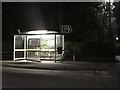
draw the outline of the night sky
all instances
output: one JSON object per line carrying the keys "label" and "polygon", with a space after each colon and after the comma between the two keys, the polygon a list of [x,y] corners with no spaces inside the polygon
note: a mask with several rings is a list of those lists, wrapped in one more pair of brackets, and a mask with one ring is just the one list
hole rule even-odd
{"label": "night sky", "polygon": [[[58,5],[55,3],[37,3],[29,2],[31,3],[25,2],[23,3],[3,3],[3,37],[5,36],[6,37],[6,35],[15,34],[17,33],[17,31],[18,27],[21,31],[31,30],[42,29],[53,29],[53,30],[57,29],[58,23],[58,19],[57,21],[58,15]],[[5,35],[4,36],[4,32],[5,34],[7,30],[7,34]]]}
{"label": "night sky", "polygon": [[[94,16],[89,16],[90,13],[88,8],[89,4],[90,3],[69,3],[71,2],[65,3],[54,3],[46,2],[48,3],[34,2],[36,3],[30,2],[19,3],[21,2],[14,3],[10,2],[8,3],[3,3],[3,35],[4,39],[10,37],[11,34],[15,34],[17,33],[17,29],[19,29],[22,31],[30,30],[43,29],[54,30],[59,32],[59,23],[61,19],[61,24],[70,25],[73,27],[73,31],[71,34],[71,35],[75,34],[80,34],[78,32],[82,32],[83,29],[87,27],[85,26],[89,24],[88,20],[88,15],[91,19],[91,22],[93,17]],[[80,29],[82,30],[79,30]],[[77,33],[76,32],[77,30]]]}
{"label": "night sky", "polygon": [[[61,24],[66,25],[71,25],[73,29],[72,33],[71,33],[68,35],[65,36],[69,37],[67,38],[72,40],[73,39],[77,41],[84,41],[83,36],[86,35],[85,31],[89,30],[94,31],[95,24],[94,20],[94,16],[92,16],[88,6],[93,4],[87,3],[79,3],[67,2],[61,3],[55,2],[57,3],[49,2],[44,3],[42,2],[15,2],[3,2],[2,5],[2,28],[3,50],[10,50],[5,47],[11,47],[13,47],[13,34],[18,34],[17,29],[19,29],[22,31],[33,30],[37,30],[45,29],[49,30],[58,31],[59,33],[59,23],[61,19]],[[119,20],[120,18],[119,16],[120,12],[118,12],[118,11],[120,7],[119,6],[120,4],[117,4],[118,8],[114,11],[116,12],[117,21],[120,22]],[[8,46],[8,42],[11,45],[9,46]],[[89,33],[88,35],[90,35]],[[95,6],[95,3],[94,4]]]}
{"label": "night sky", "polygon": [[[59,28],[58,20],[59,14],[59,7],[58,3],[42,3],[34,2],[36,3],[30,2],[13,2],[15,3],[11,2],[3,2],[2,5],[2,37],[3,51],[10,51],[8,50],[12,51],[13,49],[13,34],[18,34],[17,29],[20,29],[21,31],[21,32],[29,30],[40,30],[42,29],[53,30],[57,31]],[[8,45],[9,43],[9,47]]]}

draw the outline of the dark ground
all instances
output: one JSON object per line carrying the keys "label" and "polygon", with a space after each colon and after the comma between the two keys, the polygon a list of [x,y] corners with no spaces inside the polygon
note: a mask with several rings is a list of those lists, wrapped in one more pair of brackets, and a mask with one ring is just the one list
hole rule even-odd
{"label": "dark ground", "polygon": [[[2,77],[3,88],[118,88],[120,84],[120,73],[119,69],[120,63],[118,62],[105,63],[91,62],[93,63],[87,62],[76,62],[74,65],[69,62],[68,62],[61,63],[42,63],[34,64],[36,63],[27,64],[26,62],[26,65],[30,67],[32,64],[35,68],[35,65],[42,67],[44,66],[44,68],[40,69],[41,68],[33,69],[18,68],[10,67],[3,67],[3,79]],[[45,67],[50,68],[56,68],[58,69],[50,70],[46,70]],[[70,66],[74,68],[74,69],[72,70],[70,70]],[[96,66],[96,69],[90,68],[93,66],[95,68]],[[60,69],[62,68],[66,68],[66,70]],[[21,64],[24,66],[25,66],[22,62]],[[79,69],[78,67],[79,65]],[[75,68],[73,67],[77,67]],[[100,68],[101,66],[101,70]],[[18,63],[17,64],[18,66]],[[20,66],[20,63],[19,64]]]}

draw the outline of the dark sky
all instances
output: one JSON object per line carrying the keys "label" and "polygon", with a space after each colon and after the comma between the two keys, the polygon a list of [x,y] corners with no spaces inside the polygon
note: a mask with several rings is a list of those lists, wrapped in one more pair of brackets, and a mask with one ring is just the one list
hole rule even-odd
{"label": "dark sky", "polygon": [[[83,2],[78,3],[74,3],[66,2],[68,3],[48,2],[45,3],[41,2],[20,2],[3,2],[2,5],[2,31],[3,43],[5,42],[5,44],[2,46],[6,45],[6,43],[12,40],[13,42],[13,38],[12,34],[17,34],[17,29],[20,29],[21,31],[32,30],[41,29],[45,29],[59,31],[59,20],[61,20],[61,23],[67,25],[71,25],[73,29],[72,33],[66,35],[68,38],[73,39],[77,41],[82,41],[84,36],[86,35],[87,36],[85,32],[88,30],[91,31],[88,35],[89,36],[91,32],[94,32],[95,22],[94,17],[91,11],[91,8],[88,7],[91,5],[97,6],[96,3],[81,3]],[[119,20],[120,18],[120,11],[119,6],[120,4],[117,4],[116,13],[117,21],[120,22]],[[61,19],[60,17],[61,15]]]}
{"label": "dark sky", "polygon": [[[85,26],[90,24],[88,19],[92,19],[90,20],[92,23],[93,19],[93,16],[90,16],[91,11],[90,13],[89,7],[90,3],[69,3],[71,2],[63,3],[57,3],[49,2],[45,3],[39,2],[40,3],[36,2],[35,3],[31,2],[21,2],[23,3],[17,2],[16,3],[10,2],[5,2],[1,5],[3,5],[2,9],[3,11],[3,35],[4,39],[7,38],[12,34],[16,34],[17,33],[17,29],[19,29],[22,31],[30,30],[43,29],[54,30],[59,31],[59,23],[61,19],[61,23],[61,24],[70,25],[73,27],[73,32],[70,34],[72,35],[81,34],[77,32],[82,32],[82,30],[86,28],[86,29],[91,28],[88,26],[88,28]],[[81,35],[77,35],[79,36]],[[61,15],[61,18],[60,17]]]}
{"label": "dark sky", "polygon": [[20,3],[16,2],[18,3],[12,3],[8,2],[10,3],[3,3],[3,8],[2,8],[3,10],[3,35],[7,36],[4,33],[6,33],[7,30],[7,34],[13,34],[17,33],[17,30],[18,28],[22,30],[21,31],[29,30],[42,29],[53,29],[53,30],[57,29],[58,23],[58,3],[35,3],[31,2],[27,3],[29,2]]}
{"label": "dark sky", "polygon": [[43,29],[54,30],[59,31],[59,23],[60,17],[58,16],[61,16],[61,20],[62,24],[67,24],[73,26],[74,30],[75,30],[76,27],[81,26],[81,29],[83,25],[80,24],[86,23],[86,19],[87,19],[84,13],[84,12],[88,15],[90,14],[85,12],[87,12],[90,12],[86,9],[86,11],[85,11],[85,7],[86,8],[88,4],[82,3],[49,3],[51,2],[45,3],[41,3],[36,2],[36,3],[31,2],[27,2],[21,3],[19,2],[15,3],[10,2],[6,3],[3,3],[3,37],[5,38],[11,34],[16,34],[18,28],[22,31],[28,30]]}
{"label": "dark sky", "polygon": [[13,34],[18,34],[17,29],[20,29],[21,31],[41,29],[56,30],[58,30],[59,26],[58,22],[59,12],[59,7],[58,3],[41,3],[35,2],[37,3],[29,2],[21,2],[23,3],[18,2],[14,3],[16,2],[3,2],[2,5],[2,39],[3,51],[5,50],[9,51],[9,50],[13,49]]}

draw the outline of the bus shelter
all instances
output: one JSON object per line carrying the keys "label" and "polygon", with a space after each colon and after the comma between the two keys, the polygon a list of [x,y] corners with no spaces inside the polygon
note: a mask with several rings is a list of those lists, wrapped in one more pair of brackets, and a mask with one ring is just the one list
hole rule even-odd
{"label": "bus shelter", "polygon": [[61,60],[62,60],[63,55],[64,51],[64,35],[61,35],[57,33],[47,33],[45,34],[24,34],[14,35],[14,61],[23,60],[39,61],[45,60],[52,61],[56,61],[54,62]]}

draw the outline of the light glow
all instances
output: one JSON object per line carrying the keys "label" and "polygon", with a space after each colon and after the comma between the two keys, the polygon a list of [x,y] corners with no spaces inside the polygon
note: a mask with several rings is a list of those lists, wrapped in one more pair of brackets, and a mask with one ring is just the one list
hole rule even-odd
{"label": "light glow", "polygon": [[116,36],[116,40],[119,40],[118,36],[117,38]]}
{"label": "light glow", "polygon": [[36,30],[34,31],[29,31],[25,34],[43,34],[54,33],[58,33],[56,31],[52,31],[44,30]]}
{"label": "light glow", "polygon": [[50,64],[51,63],[56,63],[53,61],[41,61],[41,63],[49,64],[48,63]]}
{"label": "light glow", "polygon": [[105,0],[105,2],[109,2],[113,3],[115,1],[113,0]]}

